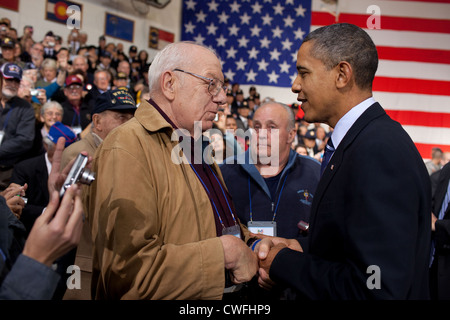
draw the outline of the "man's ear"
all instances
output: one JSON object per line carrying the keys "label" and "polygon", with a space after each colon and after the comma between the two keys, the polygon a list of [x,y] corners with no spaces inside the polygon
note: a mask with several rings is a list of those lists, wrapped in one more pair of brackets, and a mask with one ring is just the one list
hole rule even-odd
{"label": "man's ear", "polygon": [[161,85],[161,90],[164,96],[170,101],[174,99],[175,95],[175,85],[177,81],[177,78],[172,75],[174,74],[170,71],[166,71],[161,75],[160,79]]}
{"label": "man's ear", "polygon": [[98,114],[96,113],[92,115],[92,123],[93,127],[97,129],[99,131],[101,131],[101,116]]}
{"label": "man's ear", "polygon": [[353,76],[353,71],[352,67],[349,63],[345,61],[341,61],[336,67],[337,74],[336,81],[336,86],[338,89],[342,89],[350,84],[354,75]]}
{"label": "man's ear", "polygon": [[296,129],[294,128],[290,130],[288,136],[288,144],[291,145],[295,138],[296,133]]}

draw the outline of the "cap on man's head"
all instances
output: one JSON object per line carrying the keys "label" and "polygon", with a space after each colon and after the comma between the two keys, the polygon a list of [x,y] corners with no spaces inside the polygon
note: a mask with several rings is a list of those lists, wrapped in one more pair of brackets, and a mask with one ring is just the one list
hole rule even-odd
{"label": "cap on man's head", "polygon": [[304,138],[309,139],[316,139],[316,135],[315,130],[309,130],[305,133]]}
{"label": "cap on man's head", "polygon": [[65,86],[67,87],[73,84],[78,84],[82,86],[83,84],[83,80],[80,75],[76,74],[75,74],[67,77],[65,81]]}
{"label": "cap on man's head", "polygon": [[129,51],[130,52],[137,52],[137,47],[135,45],[131,45],[133,46],[130,46]]}
{"label": "cap on man's head", "polygon": [[15,42],[12,38],[6,37],[3,39],[2,40],[0,46],[3,48],[15,48]]}
{"label": "cap on man's head", "polygon": [[22,78],[22,68],[17,65],[18,64],[12,63],[6,63],[2,65],[0,71],[2,72],[1,73],[5,79],[16,79],[20,81]]}
{"label": "cap on man's head", "polygon": [[100,113],[107,110],[120,111],[126,111],[124,110],[134,111],[137,109],[136,104],[133,98],[130,94],[127,89],[116,89],[114,90],[109,90],[101,94],[96,100],[94,108],[92,114]]}
{"label": "cap on man's head", "polygon": [[118,72],[116,76],[115,77],[116,81],[117,80],[121,79],[126,80],[128,79],[126,74],[122,72]]}
{"label": "cap on man's head", "polygon": [[65,147],[67,147],[78,139],[75,133],[67,126],[58,121],[51,126],[47,135],[47,139],[48,137],[55,145],[60,137],[64,137],[65,139]]}
{"label": "cap on man's head", "polygon": [[112,59],[112,54],[108,51],[103,51],[103,54],[102,52],[101,57],[105,57],[111,59]]}

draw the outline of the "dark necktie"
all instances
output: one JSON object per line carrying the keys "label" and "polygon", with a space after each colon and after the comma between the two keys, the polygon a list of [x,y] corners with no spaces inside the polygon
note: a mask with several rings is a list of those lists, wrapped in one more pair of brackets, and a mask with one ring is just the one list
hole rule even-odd
{"label": "dark necktie", "polygon": [[324,154],[322,159],[321,170],[321,177],[329,161],[335,150],[332,142],[331,137],[330,137],[325,148]]}

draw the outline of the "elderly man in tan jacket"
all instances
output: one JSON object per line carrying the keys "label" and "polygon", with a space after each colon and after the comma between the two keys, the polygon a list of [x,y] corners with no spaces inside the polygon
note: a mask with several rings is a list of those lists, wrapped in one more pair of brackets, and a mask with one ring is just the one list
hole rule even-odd
{"label": "elderly man in tan jacket", "polygon": [[[217,165],[196,157],[197,153],[193,151],[203,139],[195,140],[198,126],[203,130],[210,129],[219,105],[224,103],[226,98],[220,61],[210,49],[196,44],[180,42],[168,46],[155,57],[149,71],[150,100],[142,102],[136,112],[135,117],[109,134],[97,151],[91,169],[97,173],[96,181],[89,187],[85,200],[94,243],[93,266],[93,291],[95,299],[221,299],[226,287],[226,274],[235,284],[248,281],[256,274],[258,267],[257,257],[248,246],[249,234],[239,221]],[[191,150],[185,146],[194,146]]]}

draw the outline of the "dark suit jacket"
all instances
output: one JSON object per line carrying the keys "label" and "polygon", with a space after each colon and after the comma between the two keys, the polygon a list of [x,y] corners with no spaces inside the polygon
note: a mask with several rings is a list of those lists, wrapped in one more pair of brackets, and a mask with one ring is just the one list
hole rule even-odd
{"label": "dark suit jacket", "polygon": [[45,158],[45,154],[42,154],[36,157],[28,159],[17,164],[14,168],[11,182],[12,182],[22,185],[26,183],[28,184],[28,188],[26,191],[26,196],[28,199],[27,203],[24,208],[20,219],[25,226],[27,233],[29,233],[37,217],[39,217],[43,210],[47,205],[49,201],[48,186],[47,187],[48,175]]}
{"label": "dark suit jacket", "polygon": [[[437,220],[435,224],[435,231],[433,235],[435,242],[435,249],[436,249],[433,263],[435,264],[432,270],[432,279],[436,296],[433,293],[432,296],[441,299],[450,300],[450,271],[449,267],[450,263],[450,204],[444,213],[444,216],[442,220]],[[449,182],[450,178],[450,163],[447,163],[440,171],[439,177],[432,203],[433,212],[437,218],[440,211],[444,203],[443,203]]]}
{"label": "dark suit jacket", "polygon": [[[423,161],[411,139],[398,123],[390,119],[379,104],[375,103],[365,111],[349,130],[339,145],[323,174],[316,191],[311,210],[310,233],[306,242],[301,242],[305,254],[286,249],[281,250],[273,261],[269,274],[272,279],[294,286],[300,294],[309,299],[429,299],[428,270],[431,230],[430,226],[431,194],[430,180]],[[380,269],[374,271],[370,265]],[[379,283],[381,288],[373,287]]]}

